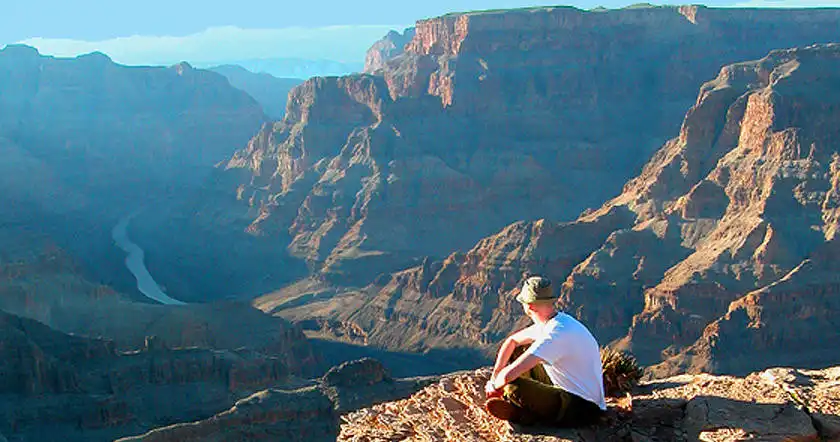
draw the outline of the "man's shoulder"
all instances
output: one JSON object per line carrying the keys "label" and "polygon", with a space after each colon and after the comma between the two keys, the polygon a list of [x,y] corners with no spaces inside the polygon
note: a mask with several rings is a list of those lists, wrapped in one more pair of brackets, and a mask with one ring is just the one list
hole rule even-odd
{"label": "man's shoulder", "polygon": [[553,332],[556,334],[581,336],[582,335],[593,336],[587,327],[582,323],[572,316],[562,312],[560,312],[555,316],[554,320],[556,324],[553,328]]}
{"label": "man's shoulder", "polygon": [[580,327],[586,329],[586,327],[579,321],[571,315],[563,312],[558,312],[553,319],[556,324],[556,328],[566,329],[569,330],[573,330]]}

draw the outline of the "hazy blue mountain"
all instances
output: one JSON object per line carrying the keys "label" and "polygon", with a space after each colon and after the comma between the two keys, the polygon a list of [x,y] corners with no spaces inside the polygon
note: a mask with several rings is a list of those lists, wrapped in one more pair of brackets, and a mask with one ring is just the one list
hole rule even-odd
{"label": "hazy blue mountain", "polygon": [[249,94],[262,106],[265,113],[273,119],[281,119],[284,114],[289,91],[295,86],[302,83],[304,79],[294,78],[279,78],[267,73],[255,73],[237,65],[219,65],[208,69],[226,77],[233,86]]}
{"label": "hazy blue mountain", "polygon": [[[14,223],[49,235],[94,273],[96,279],[110,283],[119,278],[122,256],[113,246],[110,231],[119,218],[142,207],[165,211],[167,198],[174,194],[188,191],[209,175],[213,165],[244,145],[267,118],[257,101],[216,73],[192,68],[185,63],[169,67],[128,67],[117,64],[99,52],[72,58],[49,57],[28,46],[12,45],[0,50],[0,159],[0,227]],[[0,251],[7,244],[0,239]]]}
{"label": "hazy blue mountain", "polygon": [[305,79],[317,76],[340,76],[363,71],[364,65],[363,59],[358,62],[348,62],[320,59],[315,60],[296,58],[262,58],[260,59],[223,60],[213,63],[196,63],[197,67],[209,68],[221,65],[238,65],[252,72],[267,73],[279,78],[298,78]]}

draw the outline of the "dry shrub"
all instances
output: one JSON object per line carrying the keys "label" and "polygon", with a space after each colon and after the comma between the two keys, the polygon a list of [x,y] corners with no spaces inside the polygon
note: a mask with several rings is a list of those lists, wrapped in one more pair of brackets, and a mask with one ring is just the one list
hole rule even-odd
{"label": "dry shrub", "polygon": [[631,390],[639,381],[643,374],[643,369],[641,368],[633,355],[629,353],[612,349],[604,346],[600,351],[603,370],[604,385],[606,395],[612,397],[617,397]]}

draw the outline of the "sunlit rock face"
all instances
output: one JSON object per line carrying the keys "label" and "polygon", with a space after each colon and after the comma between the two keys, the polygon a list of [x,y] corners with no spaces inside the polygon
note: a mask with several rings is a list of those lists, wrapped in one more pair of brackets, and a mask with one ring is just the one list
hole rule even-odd
{"label": "sunlit rock face", "polygon": [[[677,137],[665,143],[639,175],[628,182],[619,196],[572,222],[517,222],[478,242],[467,254],[455,253],[441,261],[426,260],[421,265],[383,277],[361,290],[340,292],[330,298],[322,292],[309,304],[284,303],[290,293],[269,294],[256,302],[259,307],[295,319],[325,318],[323,324],[340,324],[370,344],[400,349],[473,348],[491,354],[502,338],[527,322],[513,298],[525,274],[536,273],[552,278],[560,295],[559,306],[587,323],[601,342],[632,350],[645,364],[664,362],[649,371],[660,376],[683,371],[746,372],[777,364],[821,366],[838,362],[836,350],[838,300],[835,277],[837,217],[835,199],[838,164],[838,69],[840,46],[833,44],[770,52],[764,59],[725,66],[716,79],[704,84]],[[326,326],[323,332],[339,335]]]}
{"label": "sunlit rock face", "polygon": [[531,427],[509,424],[488,414],[484,408],[483,387],[489,377],[489,369],[450,375],[404,400],[384,403],[343,415],[338,441],[379,440],[401,440],[409,435],[421,440],[442,442],[454,439],[481,442],[485,441],[548,442],[570,441],[579,442],[610,440],[690,441],[694,440],[733,441],[752,440],[835,440],[840,434],[840,421],[838,417],[840,367],[822,370],[800,370],[788,368],[774,368],[743,377],[715,376],[705,374],[676,376],[646,382],[626,397],[608,400],[608,410],[597,425],[576,429],[562,429],[543,426]]}
{"label": "sunlit rock face", "polygon": [[[290,251],[307,259],[323,280],[355,283],[365,289],[347,291],[297,286],[266,296],[256,303],[265,310],[321,326],[323,333],[392,349],[469,348],[490,352],[506,334],[525,323],[512,296],[526,273],[542,273],[555,280],[563,308],[582,318],[604,343],[614,342],[637,353],[645,363],[661,362],[690,348],[701,336],[718,333],[707,327],[729,312],[731,302],[782,279],[833,237],[830,192],[834,147],[835,45],[806,46],[812,42],[836,40],[838,11],[717,10],[689,7],[594,12],[560,9],[456,15],[419,22],[414,40],[377,75],[312,81],[298,89],[287,119],[266,129],[226,165],[227,173],[243,175],[238,194],[257,214],[248,231],[270,238],[277,230],[291,233]],[[767,367],[793,341],[809,345],[818,335],[804,319],[796,332],[762,338],[768,355],[710,369],[739,372]],[[376,278],[378,272],[423,254],[432,258]],[[680,357],[672,366],[708,366],[709,357]],[[834,356],[814,342],[813,364]],[[725,326],[758,331],[758,320]],[[565,223],[585,206],[599,207]],[[821,328],[835,331],[827,313]],[[790,20],[803,20],[813,26],[801,27]],[[800,44],[802,49],[769,51]],[[416,170],[399,166],[422,162]],[[583,139],[597,141],[581,149]],[[609,38],[621,29],[623,39]]]}
{"label": "sunlit rock face", "polygon": [[715,10],[697,6],[596,11],[560,8],[457,14],[419,21],[413,39],[371,75],[311,79],[291,93],[285,120],[267,126],[224,165],[229,195],[236,194],[242,206],[224,215],[250,213],[249,233],[288,243],[289,252],[308,261],[311,269],[337,281],[364,285],[381,273],[398,270],[426,255],[441,258],[456,249],[467,250],[480,239],[517,220],[570,220],[587,207],[596,207],[617,194],[662,143],[679,131],[681,119],[694,102],[697,88],[729,63],[758,58],[773,49],[834,40],[839,12],[831,10],[774,11],[754,10]]}
{"label": "sunlit rock face", "polygon": [[414,39],[415,32],[415,28],[411,27],[406,29],[402,33],[395,31],[391,31],[384,37],[372,45],[366,55],[364,73],[372,74],[384,67],[387,61],[400,55],[404,52],[405,46]]}

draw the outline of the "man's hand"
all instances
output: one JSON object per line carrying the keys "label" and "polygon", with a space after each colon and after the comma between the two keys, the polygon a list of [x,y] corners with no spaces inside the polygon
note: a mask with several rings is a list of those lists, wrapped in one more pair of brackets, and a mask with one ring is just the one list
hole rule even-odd
{"label": "man's hand", "polygon": [[485,384],[485,393],[487,398],[497,397],[501,397],[503,392],[502,390],[495,387],[494,385],[495,381],[493,377]]}
{"label": "man's hand", "polygon": [[505,380],[505,376],[503,376],[501,372],[500,375],[495,377],[491,379],[492,383],[492,387],[496,390],[501,390],[506,384]]}

